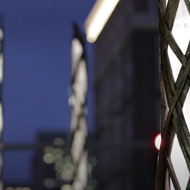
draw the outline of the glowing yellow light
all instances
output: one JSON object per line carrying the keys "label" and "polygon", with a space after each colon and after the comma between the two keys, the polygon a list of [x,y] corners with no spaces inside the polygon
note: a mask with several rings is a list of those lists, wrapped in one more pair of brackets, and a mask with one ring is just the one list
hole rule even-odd
{"label": "glowing yellow light", "polygon": [[160,149],[161,141],[161,134],[160,133],[156,136],[155,141],[155,147],[159,150]]}
{"label": "glowing yellow light", "polygon": [[61,138],[56,138],[54,141],[55,146],[56,145],[61,145],[59,146],[64,145],[64,140]]}
{"label": "glowing yellow light", "polygon": [[44,162],[48,164],[50,164],[54,162],[54,158],[52,154],[48,153],[46,153],[43,157]]}
{"label": "glowing yellow light", "polygon": [[63,185],[61,188],[61,190],[73,190],[71,185]]}
{"label": "glowing yellow light", "polygon": [[119,1],[120,0],[97,0],[97,1],[94,6],[87,19],[85,22],[85,28],[88,42],[92,43],[95,42],[100,33],[104,27],[109,18],[114,10]]}
{"label": "glowing yellow light", "polygon": [[12,187],[7,187],[6,190],[16,190]]}

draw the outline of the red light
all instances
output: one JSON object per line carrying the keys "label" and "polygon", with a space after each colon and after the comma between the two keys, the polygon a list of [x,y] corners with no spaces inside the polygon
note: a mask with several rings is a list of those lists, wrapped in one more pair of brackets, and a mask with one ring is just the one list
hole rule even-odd
{"label": "red light", "polygon": [[161,141],[161,134],[159,133],[155,138],[154,144],[155,142],[155,147],[159,150],[160,149]]}

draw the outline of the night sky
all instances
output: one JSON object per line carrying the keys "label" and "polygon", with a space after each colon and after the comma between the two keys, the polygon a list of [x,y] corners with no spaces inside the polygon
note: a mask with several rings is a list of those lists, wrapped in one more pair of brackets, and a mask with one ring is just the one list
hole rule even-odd
{"label": "night sky", "polygon": [[[5,52],[3,96],[4,104],[4,120],[3,143],[16,143],[20,142],[29,143],[34,143],[37,131],[42,130],[59,130],[64,129],[68,131],[70,123],[70,109],[68,103],[68,91],[70,79],[70,52],[72,32],[71,22],[76,21],[82,29],[85,20],[96,0],[4,0],[0,0],[0,13],[4,13],[5,17]],[[4,153],[4,178],[6,181],[15,180],[21,181],[30,179],[30,167],[29,163],[32,156],[32,152],[23,152],[13,151]],[[91,47],[88,43],[88,53],[89,63],[92,64],[91,55]],[[90,113],[89,120],[91,131],[93,126],[93,112]],[[89,92],[90,99],[89,103],[92,105],[92,85]],[[92,71],[90,64],[90,74]],[[92,75],[89,76],[92,80]]]}

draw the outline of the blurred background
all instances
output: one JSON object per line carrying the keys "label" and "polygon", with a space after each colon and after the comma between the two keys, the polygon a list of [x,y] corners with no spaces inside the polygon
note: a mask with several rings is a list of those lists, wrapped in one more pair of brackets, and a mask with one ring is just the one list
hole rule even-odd
{"label": "blurred background", "polygon": [[[70,132],[71,111],[68,103],[71,73],[71,42],[73,34],[72,21],[76,22],[85,35],[88,35],[86,21],[92,11],[94,4],[101,1],[91,0],[13,0],[0,0],[1,25],[3,25],[4,33],[3,51],[4,57],[4,78],[2,91],[4,115],[4,123],[2,140],[4,145],[3,158],[3,171],[2,176],[5,190],[44,190],[48,189],[55,190],[70,190],[68,176],[60,174],[62,170],[60,159],[69,165],[71,160],[67,145]],[[94,41],[89,40],[85,42],[88,67],[88,115],[87,119],[88,127],[88,190],[136,190],[142,188],[148,190],[153,190],[155,182],[155,171],[157,155],[157,151],[154,145],[154,139],[159,132],[160,98],[159,75],[158,21],[157,0],[119,0],[102,29]]]}

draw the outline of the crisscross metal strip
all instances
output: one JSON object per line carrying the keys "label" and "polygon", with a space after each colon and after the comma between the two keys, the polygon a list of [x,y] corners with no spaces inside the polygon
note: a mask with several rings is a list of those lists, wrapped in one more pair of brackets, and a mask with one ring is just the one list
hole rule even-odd
{"label": "crisscross metal strip", "polygon": [[[176,190],[181,190],[176,174],[174,170],[172,162],[170,158],[171,154],[172,146],[175,134],[177,135],[177,138],[188,168],[190,171],[190,136],[187,124],[186,123],[182,109],[189,89],[190,81],[190,42],[187,48],[185,55],[182,52],[171,32],[173,27],[174,22],[176,13],[177,12],[180,0],[169,0],[166,9],[165,6],[165,0],[159,0],[159,26],[160,48],[160,70],[161,90],[162,100],[163,107],[168,108],[168,112],[163,110],[162,116],[162,120],[163,120],[161,128],[162,142],[159,153],[159,157],[157,166],[156,183],[156,190],[165,190],[170,187],[166,185],[167,181],[167,174],[168,172],[171,179]],[[171,64],[169,59],[167,50],[169,45],[173,52],[179,60],[182,66],[175,83],[172,72]],[[184,0],[188,10],[190,13],[190,5],[188,0]],[[189,179],[186,189],[189,189],[190,185],[190,181]]]}

